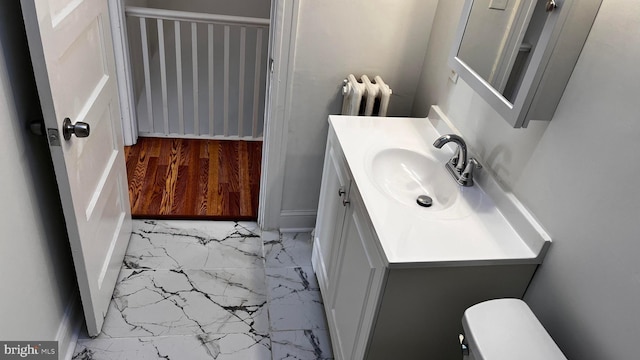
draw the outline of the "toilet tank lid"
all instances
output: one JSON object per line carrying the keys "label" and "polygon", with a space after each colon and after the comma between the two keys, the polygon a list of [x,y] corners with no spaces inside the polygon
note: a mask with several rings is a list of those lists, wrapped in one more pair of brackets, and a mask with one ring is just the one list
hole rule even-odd
{"label": "toilet tank lid", "polygon": [[530,309],[526,303],[518,299],[499,299],[482,302],[466,309],[462,320],[465,334],[470,350],[478,360],[567,360],[564,355]]}

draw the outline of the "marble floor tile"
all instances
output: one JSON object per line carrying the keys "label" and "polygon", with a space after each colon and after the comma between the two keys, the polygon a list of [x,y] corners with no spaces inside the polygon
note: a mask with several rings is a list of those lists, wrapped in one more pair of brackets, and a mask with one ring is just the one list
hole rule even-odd
{"label": "marble floor tile", "polygon": [[249,334],[205,334],[194,336],[178,336],[137,338],[103,339],[79,340],[72,360],[132,360],[171,359],[208,360],[212,359],[221,360],[271,360],[270,342],[268,337]]}
{"label": "marble floor tile", "polygon": [[100,338],[161,336],[172,335],[192,335],[210,333],[233,333],[268,334],[268,319],[264,269],[255,268],[235,269],[196,270],[135,270],[123,269],[107,314]]}
{"label": "marble floor tile", "polygon": [[261,237],[264,243],[265,242],[269,242],[275,240],[279,240],[280,238],[280,232],[278,231],[272,231],[266,230],[261,232]]}
{"label": "marble floor tile", "polygon": [[255,222],[172,221],[135,220],[132,235],[125,257],[123,269],[212,269],[242,267],[263,267],[262,244],[260,237],[260,231]]}
{"label": "marble floor tile", "polygon": [[321,298],[317,298],[315,292],[320,291],[316,277],[311,266],[302,266],[290,268],[269,268],[265,269],[267,284],[267,290],[269,301],[280,301],[284,303],[298,302],[317,301],[321,302]]}
{"label": "marble floor tile", "polygon": [[314,273],[310,266],[289,268],[267,268],[266,271],[270,326],[272,330],[326,329],[326,319],[322,300],[318,284]]}
{"label": "marble floor tile", "polygon": [[265,263],[265,267],[286,267],[307,266],[311,266],[312,241],[310,233],[282,233],[279,239],[269,240],[264,241]]}
{"label": "marble floor tile", "polygon": [[73,358],[77,360],[102,359],[182,359],[253,360],[282,359],[291,360],[314,359],[332,359],[330,338],[327,332],[323,305],[317,281],[311,267],[312,243],[310,233],[295,233],[261,232],[255,222],[173,221],[135,220],[133,234],[101,335],[93,340],[82,335]]}
{"label": "marble floor tile", "polygon": [[329,335],[326,330],[298,330],[296,331],[283,331],[273,332],[271,336],[272,350],[273,360],[328,360],[333,359],[331,343]]}

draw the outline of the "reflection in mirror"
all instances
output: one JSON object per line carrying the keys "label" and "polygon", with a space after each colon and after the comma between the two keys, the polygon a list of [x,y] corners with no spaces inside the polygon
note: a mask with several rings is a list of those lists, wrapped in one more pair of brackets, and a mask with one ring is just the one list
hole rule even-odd
{"label": "reflection in mirror", "polygon": [[525,74],[530,60],[541,34],[548,14],[545,10],[546,0],[474,0],[458,52],[458,58],[462,61],[510,102],[513,103]]}
{"label": "reflection in mirror", "polygon": [[449,58],[451,69],[502,117],[514,128],[526,127],[530,120],[552,120],[559,102],[603,0],[466,0]]}

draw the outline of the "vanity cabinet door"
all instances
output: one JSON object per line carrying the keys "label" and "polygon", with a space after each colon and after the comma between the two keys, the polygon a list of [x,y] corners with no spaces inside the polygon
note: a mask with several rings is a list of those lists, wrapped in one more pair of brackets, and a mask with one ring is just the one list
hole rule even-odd
{"label": "vanity cabinet door", "polygon": [[317,276],[323,295],[328,298],[331,294],[334,264],[332,264],[332,254],[339,243],[346,209],[345,202],[349,194],[350,181],[341,150],[334,135],[330,132],[327,144],[319,202],[319,206],[314,238],[314,245],[312,261],[314,270]]}
{"label": "vanity cabinet door", "polygon": [[335,287],[330,305],[329,321],[336,359],[352,360],[363,359],[375,316],[376,307],[380,296],[385,270],[385,266],[381,256],[373,243],[375,239],[373,231],[356,188],[352,185],[350,200],[344,222],[340,246],[336,254],[337,262],[335,282]]}

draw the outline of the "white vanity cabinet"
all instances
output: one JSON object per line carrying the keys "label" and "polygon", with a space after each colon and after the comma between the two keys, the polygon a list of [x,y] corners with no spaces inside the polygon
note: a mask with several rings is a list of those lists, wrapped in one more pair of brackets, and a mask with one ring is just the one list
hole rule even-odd
{"label": "white vanity cabinet", "polygon": [[386,270],[385,263],[374,241],[375,237],[359,193],[352,181],[340,147],[334,134],[330,133],[326,150],[319,210],[314,238],[313,264],[322,292],[329,325],[332,329],[332,340],[337,359],[363,359],[373,323],[378,297]]}
{"label": "white vanity cabinet", "polygon": [[332,261],[332,252],[337,250],[335,245],[341,234],[350,189],[351,179],[348,173],[344,156],[335,136],[331,130],[327,143],[323,173],[319,207],[314,235],[314,250],[312,261],[319,283],[325,294],[334,287],[332,281],[335,277]]}
{"label": "white vanity cabinet", "polygon": [[333,288],[326,291],[330,297],[325,298],[328,321],[333,332],[332,338],[336,359],[363,359],[375,317],[380,293],[386,273],[386,267],[381,254],[376,247],[374,235],[356,187],[352,185],[341,235],[336,244],[335,262],[334,269]]}
{"label": "white vanity cabinet", "polygon": [[390,261],[370,216],[372,209],[366,208],[377,205],[365,201],[332,125],[327,142],[317,221],[315,230],[312,263],[321,288],[335,359],[340,360],[387,359],[420,359],[459,360],[461,356],[458,334],[462,333],[461,320],[465,309],[477,303],[490,299],[508,297],[521,298],[537,266],[536,261],[456,261],[440,261],[406,262]]}

